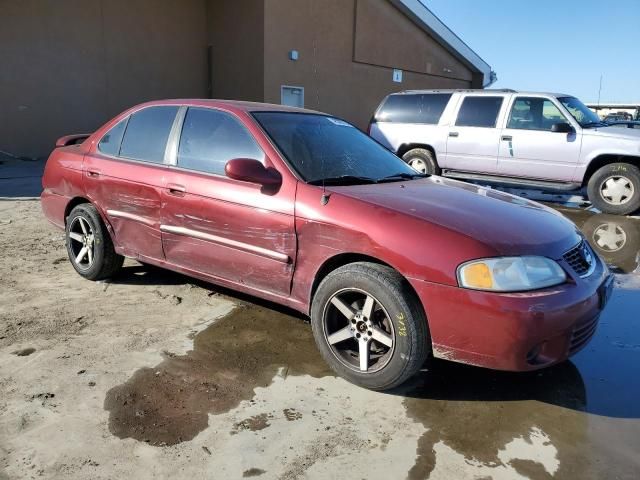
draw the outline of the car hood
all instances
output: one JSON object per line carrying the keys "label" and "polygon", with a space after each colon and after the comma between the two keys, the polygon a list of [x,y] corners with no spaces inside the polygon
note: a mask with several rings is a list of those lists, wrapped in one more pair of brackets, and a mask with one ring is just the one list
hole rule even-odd
{"label": "car hood", "polygon": [[620,139],[640,141],[640,129],[635,129],[623,127],[608,126],[606,127],[601,127],[590,129],[584,129],[582,134],[592,136],[597,136]]}
{"label": "car hood", "polygon": [[424,179],[402,182],[362,185],[331,187],[333,192],[438,225],[481,242],[497,255],[542,255],[557,259],[581,240],[574,224],[559,213],[541,204],[495,190],[437,176],[431,176]]}

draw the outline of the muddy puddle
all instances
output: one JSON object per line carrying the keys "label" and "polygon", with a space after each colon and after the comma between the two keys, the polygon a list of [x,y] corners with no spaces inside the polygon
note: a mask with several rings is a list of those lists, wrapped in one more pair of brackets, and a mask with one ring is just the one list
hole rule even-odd
{"label": "muddy puddle", "polygon": [[[302,374],[319,377],[331,374],[316,350],[310,326],[301,319],[255,305],[245,305],[237,308],[228,315],[195,336],[193,350],[182,356],[166,353],[163,361],[154,368],[144,368],[138,371],[125,383],[110,390],[107,394],[104,406],[109,412],[109,428],[112,433],[121,438],[132,438],[157,446],[171,445],[190,440],[208,426],[208,415],[226,412],[235,407],[243,400],[251,400],[255,388],[268,386],[276,374],[285,376]],[[237,425],[233,430],[263,428],[268,418],[253,419],[241,425]]]}

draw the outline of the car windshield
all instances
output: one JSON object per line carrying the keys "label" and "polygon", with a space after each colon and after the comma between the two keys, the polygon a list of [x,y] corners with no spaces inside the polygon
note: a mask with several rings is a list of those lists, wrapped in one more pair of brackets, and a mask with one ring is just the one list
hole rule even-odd
{"label": "car windshield", "polygon": [[372,183],[407,180],[425,176],[416,172],[395,155],[353,126],[345,121],[325,115],[290,112],[254,112],[253,115],[294,169],[307,183],[348,184]]}
{"label": "car windshield", "polygon": [[583,127],[601,126],[603,123],[595,112],[594,112],[585,105],[578,99],[574,97],[560,97],[558,99],[578,123]]}

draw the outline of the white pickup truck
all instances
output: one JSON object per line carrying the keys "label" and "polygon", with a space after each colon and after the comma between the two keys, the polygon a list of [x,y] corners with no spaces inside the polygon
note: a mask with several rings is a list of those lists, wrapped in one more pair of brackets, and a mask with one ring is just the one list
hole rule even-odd
{"label": "white pickup truck", "polygon": [[401,92],[387,96],[376,111],[369,127],[369,134],[401,157],[418,171],[463,179],[555,190],[574,190],[586,187],[588,196],[593,205],[605,213],[628,214],[640,209],[640,129],[610,127],[579,100],[569,95],[545,93],[521,92],[510,90],[425,90]]}

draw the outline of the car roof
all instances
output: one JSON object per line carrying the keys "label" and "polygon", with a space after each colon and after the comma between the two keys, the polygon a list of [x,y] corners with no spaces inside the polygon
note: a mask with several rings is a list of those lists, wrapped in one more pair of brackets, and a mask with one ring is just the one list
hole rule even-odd
{"label": "car roof", "polygon": [[528,95],[546,95],[556,97],[571,97],[572,95],[550,92],[543,92],[521,91],[510,89],[424,89],[420,90],[407,90],[391,94],[393,95],[416,94],[443,93],[468,93],[486,95],[508,93],[514,93]]}
{"label": "car roof", "polygon": [[157,105],[171,105],[192,106],[214,108],[219,108],[234,112],[255,112],[262,111],[285,112],[308,113],[329,115],[325,113],[313,110],[274,104],[255,102],[234,100],[216,99],[199,99],[171,99],[150,101],[139,105],[136,107],[145,107]]}

